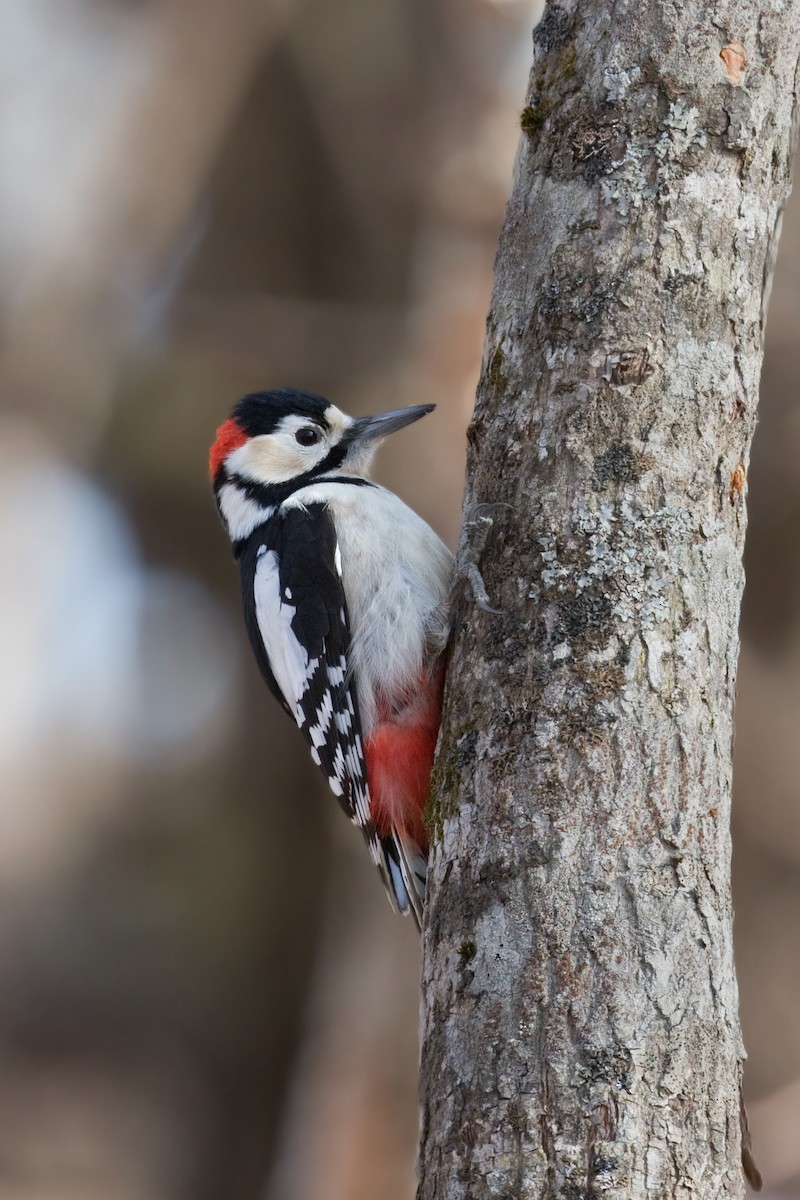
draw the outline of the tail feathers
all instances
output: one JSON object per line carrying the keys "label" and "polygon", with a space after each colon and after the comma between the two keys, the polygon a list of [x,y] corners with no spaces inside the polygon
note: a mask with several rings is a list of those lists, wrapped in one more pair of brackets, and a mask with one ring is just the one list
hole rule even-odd
{"label": "tail feathers", "polygon": [[425,896],[427,869],[427,859],[415,841],[407,835],[394,832],[382,840],[390,876],[389,899],[404,916],[410,911],[413,915],[417,928],[421,931]]}

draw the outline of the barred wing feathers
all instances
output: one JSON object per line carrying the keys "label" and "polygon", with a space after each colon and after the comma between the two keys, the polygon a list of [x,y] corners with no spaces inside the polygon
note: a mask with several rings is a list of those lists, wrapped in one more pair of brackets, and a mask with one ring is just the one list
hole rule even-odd
{"label": "barred wing feathers", "polygon": [[361,829],[393,904],[403,912],[412,907],[419,921],[419,903],[405,853],[393,837],[379,837],[370,814],[370,799],[356,692],[348,667],[350,628],[334,525],[328,508],[320,503],[301,508],[284,509],[255,531],[242,552],[241,565],[246,624],[261,671],[273,693],[296,722],[309,745],[313,760],[321,767],[347,815]]}

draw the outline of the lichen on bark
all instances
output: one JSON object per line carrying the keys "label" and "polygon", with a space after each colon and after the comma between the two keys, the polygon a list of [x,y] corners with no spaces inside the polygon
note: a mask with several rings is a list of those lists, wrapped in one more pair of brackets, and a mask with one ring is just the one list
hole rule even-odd
{"label": "lichen on bark", "polygon": [[733,963],[729,825],[732,719],[745,523],[745,481],[763,347],[762,304],[790,178],[800,37],[800,4],[618,2],[550,3],[537,30],[514,186],[501,237],[482,376],[470,436],[466,513],[491,505],[478,541],[475,522],[466,522],[459,555],[477,558],[497,615],[459,606],[436,775],[435,832],[425,939],[420,1200],[527,1200],[532,1197],[723,1198],[741,1196],[739,1088],[743,1055]]}

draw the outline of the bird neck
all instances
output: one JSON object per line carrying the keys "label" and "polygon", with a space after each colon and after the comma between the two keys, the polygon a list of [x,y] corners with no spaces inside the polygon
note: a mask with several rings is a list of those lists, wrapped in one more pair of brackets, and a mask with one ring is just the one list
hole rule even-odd
{"label": "bird neck", "polygon": [[376,487],[374,483],[363,476],[336,470],[324,473],[308,472],[289,481],[269,484],[247,479],[241,475],[222,472],[215,484],[215,493],[220,514],[233,544],[235,554],[256,529],[270,520],[277,514],[282,504],[302,489],[319,484],[345,484],[358,487]]}

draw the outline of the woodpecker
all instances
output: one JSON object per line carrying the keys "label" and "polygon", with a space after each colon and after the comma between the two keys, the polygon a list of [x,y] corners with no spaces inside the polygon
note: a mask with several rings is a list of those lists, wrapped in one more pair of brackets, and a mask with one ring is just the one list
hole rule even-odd
{"label": "woodpecker", "polygon": [[210,473],[218,508],[240,567],[245,623],[257,663],[271,691],[297,724],[345,812],[361,830],[395,911],[410,913],[421,927],[428,843],[423,817],[441,714],[453,556],[427,523],[392,493],[367,477],[379,441],[431,412],[434,405],[422,405],[354,419],[318,395],[283,388],[245,396],[219,428],[210,453]]}

